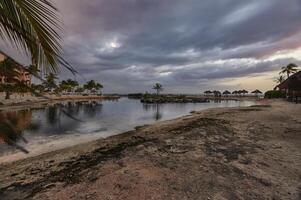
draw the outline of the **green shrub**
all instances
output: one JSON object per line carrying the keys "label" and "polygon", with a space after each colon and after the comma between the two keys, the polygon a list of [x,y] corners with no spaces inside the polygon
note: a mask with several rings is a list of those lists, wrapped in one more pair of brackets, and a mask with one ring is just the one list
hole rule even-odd
{"label": "green shrub", "polygon": [[266,92],[265,93],[264,97],[270,99],[275,98],[285,98],[286,96],[284,92],[277,90],[271,90]]}

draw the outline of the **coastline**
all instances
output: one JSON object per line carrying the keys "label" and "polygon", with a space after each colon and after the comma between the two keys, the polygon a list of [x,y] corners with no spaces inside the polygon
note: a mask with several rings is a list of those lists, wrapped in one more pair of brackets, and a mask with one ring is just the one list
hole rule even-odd
{"label": "coastline", "polygon": [[53,103],[58,103],[64,101],[78,101],[76,102],[84,101],[103,100],[117,100],[120,98],[116,96],[97,96],[95,95],[87,96],[71,95],[65,96],[49,96],[49,99],[41,97],[23,101],[21,102],[17,102],[11,101],[11,103],[7,103],[2,105],[0,105],[0,110],[20,109],[45,107],[46,106]]}
{"label": "coastline", "polygon": [[9,163],[0,164],[0,195],[5,199],[80,199],[89,197],[103,199],[109,198],[134,199],[187,199],[201,198],[224,199],[262,199],[266,198],[283,199],[298,199],[300,194],[301,156],[301,106],[281,101],[265,101],[264,105],[240,108],[218,108],[197,112],[190,115],[137,128],[136,130],[68,148]]}

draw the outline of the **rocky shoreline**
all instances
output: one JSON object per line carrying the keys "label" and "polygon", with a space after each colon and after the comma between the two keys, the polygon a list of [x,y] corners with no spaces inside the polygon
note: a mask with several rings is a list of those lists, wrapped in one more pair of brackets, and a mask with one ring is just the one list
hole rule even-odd
{"label": "rocky shoreline", "polygon": [[193,95],[182,95],[164,94],[160,95],[152,94],[132,94],[128,96],[130,97],[128,98],[139,99],[143,103],[151,104],[166,103],[207,103],[211,101],[229,101],[227,100],[239,101],[248,100],[255,101],[259,100],[259,98],[255,96],[213,96]]}
{"label": "rocky shoreline", "polygon": [[173,96],[169,95],[150,95],[152,96],[143,97],[141,100],[142,103],[146,103],[150,104],[157,103],[209,103],[210,101],[208,98],[191,96],[179,95],[178,96],[174,95]]}
{"label": "rocky shoreline", "polygon": [[127,200],[132,199],[213,199],[217,200],[230,199],[301,199],[301,105],[290,104],[282,101],[275,102],[263,102],[263,105],[244,108],[232,108],[212,109],[175,119],[137,128],[137,130],[100,140],[44,154],[39,156],[10,163],[0,164],[0,196],[2,200],[11,199],[121,199]]}

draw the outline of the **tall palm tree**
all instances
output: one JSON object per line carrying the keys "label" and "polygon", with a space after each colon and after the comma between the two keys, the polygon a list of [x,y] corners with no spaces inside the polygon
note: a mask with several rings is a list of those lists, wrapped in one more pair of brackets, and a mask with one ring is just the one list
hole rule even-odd
{"label": "tall palm tree", "polygon": [[292,74],[298,71],[297,67],[298,69],[298,66],[296,64],[292,63],[288,64],[286,67],[282,67],[280,74],[287,74],[287,79],[290,75],[291,74]]}
{"label": "tall palm tree", "polygon": [[275,82],[279,84],[281,84],[285,79],[286,78],[282,75],[281,75],[277,78],[275,78]]}
{"label": "tall palm tree", "polygon": [[70,85],[64,80],[62,81],[61,81],[58,87],[59,87],[59,91],[62,92],[66,92],[71,89]]}
{"label": "tall palm tree", "polygon": [[162,92],[163,90],[163,86],[159,83],[155,83],[155,84],[152,89],[156,90],[157,95],[159,95],[161,90]]}
{"label": "tall palm tree", "polygon": [[103,85],[102,85],[94,80],[91,80],[87,82],[83,87],[91,92],[91,91],[95,91],[95,90],[97,91],[103,88]]}
{"label": "tall palm tree", "polygon": [[79,86],[79,84],[76,80],[68,79],[67,78],[66,83],[69,87],[71,91],[74,91],[74,88],[78,86]]}
{"label": "tall palm tree", "polygon": [[77,87],[79,85],[77,81],[70,79],[66,79],[68,80],[63,80],[60,84],[59,86],[61,91],[73,92],[75,87]]}
{"label": "tall palm tree", "polygon": [[50,73],[45,77],[46,79],[47,80],[43,83],[44,85],[44,86],[48,92],[52,91],[57,88],[56,80],[58,79],[56,75],[54,73]]}
{"label": "tall palm tree", "polygon": [[16,68],[17,65],[16,64],[12,59],[8,58],[7,58],[0,62],[0,76],[4,77],[5,78],[5,82],[4,83],[0,83],[0,87],[5,93],[5,99],[10,99],[10,94],[16,89],[15,84],[17,81],[18,83],[19,72]]}
{"label": "tall palm tree", "polygon": [[58,16],[58,10],[50,0],[0,0],[0,38],[11,42],[16,48],[21,49],[31,56],[32,60],[32,64],[37,66],[45,72],[57,72],[59,65],[63,65],[69,69],[72,69],[70,65],[61,57],[61,53],[60,36],[58,32],[62,30],[61,25],[61,21]]}

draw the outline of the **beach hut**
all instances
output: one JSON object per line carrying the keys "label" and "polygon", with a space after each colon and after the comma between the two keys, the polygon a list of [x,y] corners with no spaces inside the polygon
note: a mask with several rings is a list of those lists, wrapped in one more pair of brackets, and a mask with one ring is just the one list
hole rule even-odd
{"label": "beach hut", "polygon": [[287,79],[278,85],[277,85],[275,89],[279,89],[281,91],[285,92],[287,99],[295,101],[301,101],[301,71],[300,71],[296,73],[287,78]]}
{"label": "beach hut", "polygon": [[223,93],[224,96],[228,96],[232,93],[230,92],[227,90],[226,89]]}
{"label": "beach hut", "polygon": [[235,90],[236,91],[234,91],[231,93],[236,96],[240,93],[239,92]]}
{"label": "beach hut", "polygon": [[263,93],[259,90],[257,89],[251,92],[251,93],[256,95],[257,97],[261,94]]}
{"label": "beach hut", "polygon": [[219,91],[215,91],[217,90],[213,91],[214,96],[217,97],[221,97],[221,92]]}
{"label": "beach hut", "polygon": [[241,90],[240,93],[243,94],[244,97],[246,93],[247,95],[248,93],[248,91],[246,90]]}
{"label": "beach hut", "polygon": [[213,92],[209,90],[208,90],[204,92],[205,96],[209,96],[209,95],[213,94]]}

